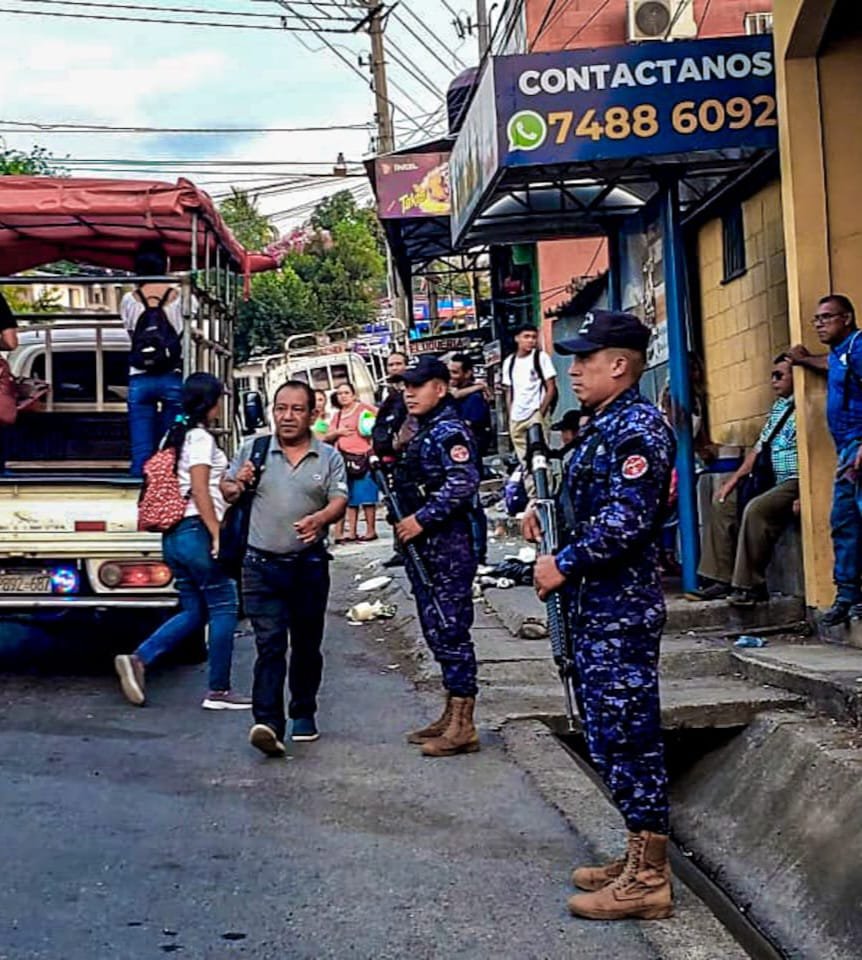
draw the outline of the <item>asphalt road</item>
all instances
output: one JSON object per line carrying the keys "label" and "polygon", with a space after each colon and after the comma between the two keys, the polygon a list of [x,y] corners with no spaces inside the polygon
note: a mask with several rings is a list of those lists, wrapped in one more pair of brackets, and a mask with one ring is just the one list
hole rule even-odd
{"label": "asphalt road", "polygon": [[[124,703],[113,677],[0,677],[0,960],[143,960],[174,952],[181,958],[280,960],[433,958],[658,960],[636,924],[591,924],[570,919],[565,909],[570,864],[584,855],[581,843],[505,754],[499,736],[485,731],[482,753],[448,760],[426,760],[404,742],[403,731],[428,716],[435,703],[391,669],[385,647],[374,643],[374,627],[349,627],[343,618],[349,574],[340,572],[329,624],[319,743],[293,746],[289,761],[266,760],[246,745],[248,713],[209,713],[200,709],[204,667],[175,667],[150,680],[148,706],[139,710]],[[248,689],[252,654],[250,637],[239,638],[235,663],[235,686]]]}

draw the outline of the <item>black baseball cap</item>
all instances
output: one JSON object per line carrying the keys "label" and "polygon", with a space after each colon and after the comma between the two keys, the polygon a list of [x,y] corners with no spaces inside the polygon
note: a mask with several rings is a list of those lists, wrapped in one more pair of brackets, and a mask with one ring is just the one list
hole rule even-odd
{"label": "black baseball cap", "polygon": [[563,355],[573,355],[589,354],[608,347],[616,347],[637,350],[645,355],[652,331],[635,314],[597,309],[587,313],[576,338],[555,343],[556,352]]}
{"label": "black baseball cap", "polygon": [[393,382],[401,381],[410,385],[419,386],[433,379],[439,379],[449,384],[450,375],[448,366],[436,357],[427,354],[419,357],[415,365],[407,368],[403,373],[391,378]]}
{"label": "black baseball cap", "polygon": [[555,431],[569,430],[570,431],[578,431],[580,427],[580,419],[585,413],[580,409],[571,409],[566,411],[560,420],[552,424],[551,429]]}

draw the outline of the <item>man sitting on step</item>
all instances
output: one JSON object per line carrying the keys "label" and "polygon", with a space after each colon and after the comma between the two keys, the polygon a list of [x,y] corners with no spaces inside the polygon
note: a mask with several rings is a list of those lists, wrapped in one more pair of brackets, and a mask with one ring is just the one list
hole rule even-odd
{"label": "man sitting on step", "polygon": [[[799,510],[799,482],[792,366],[785,354],[775,358],[771,375],[771,385],[777,396],[758,441],[734,474],[722,484],[716,496],[709,521],[704,530],[702,556],[699,575],[712,582],[696,594],[700,600],[713,600],[727,597],[735,606],[750,606],[768,599],[765,574],[776,541]],[[766,446],[775,478],[775,486],[753,498],[740,511],[737,496],[739,482],[753,471],[757,455]]]}

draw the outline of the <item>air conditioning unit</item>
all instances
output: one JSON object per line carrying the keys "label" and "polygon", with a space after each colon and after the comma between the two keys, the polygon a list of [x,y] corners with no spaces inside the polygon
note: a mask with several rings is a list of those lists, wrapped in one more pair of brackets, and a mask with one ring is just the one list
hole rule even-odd
{"label": "air conditioning unit", "polygon": [[673,40],[697,37],[697,25],[694,12],[694,0],[628,0],[628,42],[635,42],[655,40]]}

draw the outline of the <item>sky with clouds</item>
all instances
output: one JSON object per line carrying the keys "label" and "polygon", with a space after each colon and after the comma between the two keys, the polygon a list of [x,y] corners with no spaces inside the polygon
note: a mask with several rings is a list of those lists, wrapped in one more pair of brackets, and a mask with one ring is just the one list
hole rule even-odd
{"label": "sky with clouds", "polygon": [[[375,101],[368,85],[313,34],[270,30],[245,30],[18,15],[0,12],[0,121],[28,121],[158,127],[295,127],[371,123]],[[0,135],[7,146],[26,150],[37,144],[48,148],[56,158],[75,157],[73,172],[94,176],[105,164],[80,167],[76,160],[185,160],[188,164],[145,176],[173,180],[181,169],[215,196],[228,191],[231,183],[249,188],[285,179],[286,168],[259,168],[260,174],[204,167],[203,161],[240,160],[291,162],[290,172],[326,171],[341,151],[349,161],[359,161],[370,152],[369,129],[249,134],[96,134],[16,133],[3,129]],[[415,116],[437,110],[442,103],[411,70],[423,74],[444,90],[453,75],[476,58],[475,38],[458,39],[448,7],[464,7],[464,3],[435,0],[406,0],[388,23],[390,79],[403,89],[389,91],[394,103]],[[123,2],[153,7],[190,7],[213,12],[196,18],[229,21],[228,11],[280,14],[284,9],[270,0],[104,0],[100,7],[33,0],[3,0],[6,9],[152,17],[158,12],[107,9],[107,2]],[[332,183],[299,193],[261,195],[261,208],[275,215],[282,231],[303,218],[305,204],[334,187]],[[351,63],[369,52],[367,34],[328,36]],[[402,139],[410,129],[403,116],[395,115]],[[347,14],[353,17],[355,2],[340,0]],[[134,176],[115,164],[110,176]],[[362,180],[345,182],[359,191]],[[308,13],[313,3],[294,8]],[[255,22],[278,24],[262,18]]]}

